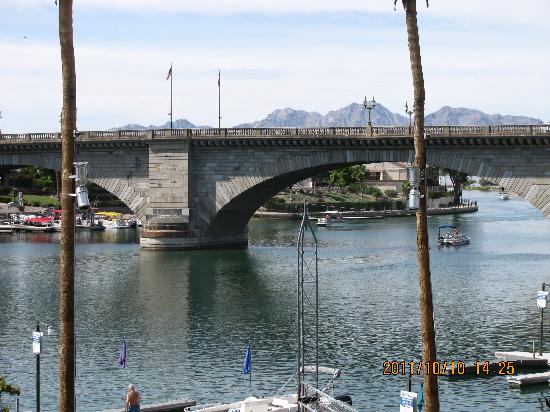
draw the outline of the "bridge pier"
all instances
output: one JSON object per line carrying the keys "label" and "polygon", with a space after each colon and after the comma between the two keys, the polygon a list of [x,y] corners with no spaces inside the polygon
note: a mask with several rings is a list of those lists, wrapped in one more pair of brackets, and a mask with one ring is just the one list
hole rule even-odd
{"label": "bridge pier", "polygon": [[158,216],[150,219],[144,226],[140,233],[140,246],[145,249],[168,250],[185,250],[202,249],[225,248],[246,248],[248,245],[248,232],[240,234],[228,235],[221,235],[213,237],[209,237],[198,235],[191,227],[186,218],[174,216]]}

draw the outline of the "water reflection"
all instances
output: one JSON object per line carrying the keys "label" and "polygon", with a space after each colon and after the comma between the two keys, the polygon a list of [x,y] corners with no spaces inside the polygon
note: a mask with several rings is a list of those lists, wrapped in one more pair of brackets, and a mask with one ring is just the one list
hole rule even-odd
{"label": "water reflection", "polygon": [[[79,411],[119,407],[129,382],[138,384],[146,403],[190,396],[201,402],[238,399],[248,395],[248,380],[241,375],[244,347],[252,344],[255,392],[266,395],[283,384],[295,370],[295,324],[296,238],[299,221],[263,221],[250,222],[250,249],[234,251],[154,252],[139,249],[136,231],[78,232],[76,257],[77,385]],[[495,350],[530,350],[532,339],[538,335],[539,315],[534,303],[534,293],[550,271],[550,223],[524,201],[500,202],[494,194],[468,195],[479,201],[480,211],[476,214],[429,217],[431,262],[439,359],[447,360],[491,359]],[[344,369],[336,392],[350,392],[359,410],[396,410],[399,390],[406,386],[405,376],[383,376],[383,360],[414,360],[420,358],[421,346],[418,310],[418,291],[414,217],[401,217],[317,230],[320,239],[321,363]],[[7,316],[0,316],[0,373],[23,388],[22,407],[26,411],[34,408],[34,359],[30,350],[30,334],[37,319],[58,326],[59,300],[58,234],[0,236],[0,310]],[[509,391],[504,378],[441,382],[442,409],[505,411],[540,409],[540,393],[518,393]],[[57,410],[58,336],[48,336],[42,361],[43,410]],[[467,247],[438,249],[436,245],[437,225],[452,222],[473,239]],[[120,369],[117,362],[120,343],[125,336],[128,346],[128,369]]]}

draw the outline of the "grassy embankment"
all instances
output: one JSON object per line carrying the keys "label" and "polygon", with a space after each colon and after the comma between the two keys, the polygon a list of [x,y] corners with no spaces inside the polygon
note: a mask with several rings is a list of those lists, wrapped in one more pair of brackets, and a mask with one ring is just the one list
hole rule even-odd
{"label": "grassy embankment", "polygon": [[[58,207],[59,205],[57,198],[53,198],[47,195],[23,195],[23,201],[24,205],[28,206],[45,207]],[[8,195],[0,196],[0,203],[7,203],[11,202],[15,200],[12,196]]]}
{"label": "grassy embankment", "polygon": [[263,210],[281,212],[296,212],[301,210],[304,200],[308,203],[310,212],[340,209],[349,210],[370,210],[401,209],[404,205],[404,199],[391,199],[387,197],[383,197],[377,198],[370,195],[363,195],[362,198],[360,194],[347,192],[343,193],[336,191],[323,191],[315,195],[308,193],[280,193],[276,195],[263,205]]}

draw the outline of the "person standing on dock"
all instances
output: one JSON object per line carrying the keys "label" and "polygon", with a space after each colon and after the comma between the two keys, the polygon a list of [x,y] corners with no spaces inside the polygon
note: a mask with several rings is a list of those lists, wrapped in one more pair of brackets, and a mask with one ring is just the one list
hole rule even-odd
{"label": "person standing on dock", "polygon": [[140,395],[136,388],[134,384],[130,384],[127,396],[126,395],[125,410],[127,412],[139,412],[140,410]]}

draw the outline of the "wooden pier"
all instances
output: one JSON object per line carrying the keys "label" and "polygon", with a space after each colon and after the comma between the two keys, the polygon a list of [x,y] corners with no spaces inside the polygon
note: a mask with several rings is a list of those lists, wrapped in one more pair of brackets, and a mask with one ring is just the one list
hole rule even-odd
{"label": "wooden pier", "polygon": [[512,351],[510,352],[495,352],[495,357],[499,360],[508,361],[523,360],[532,359],[545,360],[550,363],[550,353],[547,352],[540,355],[538,353],[519,351]]}
{"label": "wooden pier", "polygon": [[[141,412],[184,412],[186,408],[196,405],[196,401],[187,399],[178,399],[170,401],[161,403],[147,405],[143,405],[139,408]],[[115,409],[111,409],[102,411],[103,412],[124,412],[124,408],[119,408]]]}
{"label": "wooden pier", "polygon": [[550,380],[550,372],[542,372],[540,373],[536,373],[520,375],[511,376],[507,376],[507,381],[510,387],[517,388],[523,387],[527,385],[531,385],[544,383],[548,383]]}

